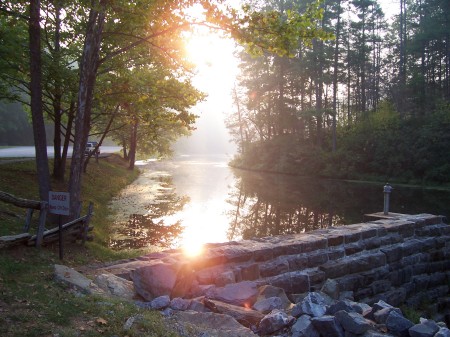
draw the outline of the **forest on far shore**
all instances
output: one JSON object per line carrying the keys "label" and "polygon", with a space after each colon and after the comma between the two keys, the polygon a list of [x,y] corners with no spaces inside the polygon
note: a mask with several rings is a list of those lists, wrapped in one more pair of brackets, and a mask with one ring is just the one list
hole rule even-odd
{"label": "forest on far shore", "polygon": [[[282,57],[267,53],[255,58],[241,54],[240,77],[234,93],[235,109],[226,122],[240,151],[231,165],[259,170],[345,179],[371,180],[446,186],[450,181],[450,2],[446,0],[399,0],[398,14],[388,19],[381,7],[382,0],[324,0],[321,5],[324,12],[320,27],[334,35],[334,39],[313,41],[311,45],[300,43],[296,49],[290,51],[292,57]],[[304,0],[258,1],[265,9],[274,8],[284,11],[304,5]]]}

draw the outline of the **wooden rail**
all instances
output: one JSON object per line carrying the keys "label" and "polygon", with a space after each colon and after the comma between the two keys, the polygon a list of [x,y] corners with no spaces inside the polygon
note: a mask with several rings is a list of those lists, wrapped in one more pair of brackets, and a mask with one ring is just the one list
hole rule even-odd
{"label": "wooden rail", "polygon": [[[44,243],[54,242],[58,240],[59,226],[49,230],[45,230],[45,226],[48,209],[48,203],[44,201],[40,201],[18,198],[8,193],[0,191],[0,201],[14,205],[23,208],[27,209],[25,224],[23,229],[23,233],[16,235],[4,236],[0,237],[0,248],[22,243],[39,247]],[[81,240],[82,240],[83,245],[88,238],[88,232],[93,228],[88,226],[93,213],[93,204],[90,202],[87,215],[78,218],[63,225],[62,228],[65,236]],[[29,232],[31,224],[32,215],[35,210],[39,210],[39,221],[36,235],[31,235]]]}

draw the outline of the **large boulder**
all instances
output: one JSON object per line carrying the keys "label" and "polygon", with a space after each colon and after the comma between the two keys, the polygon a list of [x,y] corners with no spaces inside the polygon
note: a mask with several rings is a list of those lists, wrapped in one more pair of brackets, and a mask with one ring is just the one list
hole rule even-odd
{"label": "large boulder", "polygon": [[286,314],[286,313],[278,309],[274,309],[274,310],[264,317],[261,321],[259,325],[259,330],[260,334],[265,335],[270,334],[289,326],[295,321],[295,318]]}
{"label": "large boulder", "polygon": [[319,333],[314,327],[311,321],[311,317],[307,315],[303,315],[298,318],[294,324],[291,329],[292,337],[319,337]]}
{"label": "large boulder", "polygon": [[151,265],[141,267],[131,272],[131,277],[134,283],[137,293],[141,295],[145,300],[150,301],[157,297],[164,295],[170,295],[175,284],[177,278],[178,266],[161,262]]}
{"label": "large boulder", "polygon": [[228,315],[232,317],[238,321],[238,322],[247,327],[254,327],[258,326],[260,322],[265,316],[258,311],[243,307],[225,303],[218,301],[208,299],[204,299],[204,305],[213,312]]}
{"label": "large boulder", "polygon": [[229,284],[223,287],[214,287],[208,290],[206,294],[207,298],[216,300],[224,302],[230,304],[238,306],[252,307],[256,301],[258,294],[257,283],[250,281],[238,282],[240,283]]}
{"label": "large boulder", "polygon": [[93,282],[107,294],[121,298],[132,300],[136,295],[134,287],[133,282],[109,273],[97,275]]}
{"label": "large boulder", "polygon": [[180,268],[178,264],[171,264],[160,262],[142,267],[141,267],[131,272],[131,276],[137,293],[142,296],[145,300],[150,301],[157,297],[165,295],[171,295],[172,292],[176,284],[178,272]]}
{"label": "large boulder", "polygon": [[282,303],[282,308],[285,309],[290,309],[293,305],[294,304],[290,301],[285,292],[284,289],[270,285],[263,285],[258,289],[259,293],[258,292],[257,302],[261,301],[262,300],[271,298],[275,297],[280,299]]}
{"label": "large boulder", "polygon": [[70,287],[76,290],[86,294],[104,294],[104,291],[97,286],[94,282],[75,270],[66,266],[62,265],[54,265],[54,274],[55,280],[66,284]]}
{"label": "large boulder", "polygon": [[[243,326],[232,317],[226,315],[214,313],[202,313],[191,311],[176,311],[169,320],[173,320],[173,324],[176,328],[181,336],[206,336],[235,337],[258,337],[250,329]],[[184,332],[190,332],[188,334]]]}
{"label": "large boulder", "polygon": [[326,301],[324,297],[320,293],[314,292],[310,292],[301,302],[296,304],[293,308],[292,313],[293,316],[297,317],[301,315],[306,314],[315,317],[320,317],[325,315],[327,308]]}

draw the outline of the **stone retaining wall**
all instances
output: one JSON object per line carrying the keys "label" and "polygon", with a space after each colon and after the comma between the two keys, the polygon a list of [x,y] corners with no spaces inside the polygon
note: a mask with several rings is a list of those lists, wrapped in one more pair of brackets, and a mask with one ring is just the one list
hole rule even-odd
{"label": "stone retaining wall", "polygon": [[442,222],[442,217],[428,214],[414,215],[400,215],[396,218],[318,230],[306,233],[207,245],[201,256],[189,259],[179,249],[151,254],[132,260],[117,262],[98,272],[108,272],[132,281],[138,294],[148,301],[163,295],[190,298],[204,295],[228,284],[254,282],[257,286],[270,285],[282,288],[290,296],[319,289],[327,279],[337,280],[340,292],[352,292],[354,300],[371,304],[381,300],[395,306],[405,303],[412,306],[418,305],[425,300],[429,303],[449,294],[450,280],[450,226]]}

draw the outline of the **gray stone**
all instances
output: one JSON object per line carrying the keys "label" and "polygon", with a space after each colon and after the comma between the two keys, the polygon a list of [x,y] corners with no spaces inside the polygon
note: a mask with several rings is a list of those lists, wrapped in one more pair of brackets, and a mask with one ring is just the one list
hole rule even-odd
{"label": "gray stone", "polygon": [[275,260],[272,261],[267,263],[261,264],[259,270],[262,277],[267,277],[279,275],[289,271],[289,264],[288,260],[284,257],[280,257]]}
{"label": "gray stone", "polygon": [[131,273],[131,277],[134,283],[137,293],[142,296],[145,300],[150,301],[155,298],[164,295],[170,295],[176,283],[178,270],[179,269],[177,265],[162,263],[157,263],[155,264],[139,268],[135,270]]}
{"label": "gray stone", "polygon": [[259,290],[257,301],[261,301],[260,300],[269,298],[274,297],[280,298],[283,304],[283,308],[286,309],[290,309],[293,305],[293,304],[286,295],[285,291],[282,288],[276,287],[269,285],[265,285],[260,287],[259,286],[258,292]]}
{"label": "gray stone", "polygon": [[189,307],[191,303],[191,300],[189,300],[177,297],[177,298],[172,299],[170,303],[170,308],[174,310],[187,310]]}
{"label": "gray stone", "polygon": [[264,314],[268,314],[270,312],[274,309],[283,309],[283,304],[282,300],[278,297],[270,297],[263,299],[259,300],[253,305],[253,309],[260,312]]}
{"label": "gray stone", "polygon": [[230,270],[231,271],[226,271],[218,275],[215,282],[217,286],[222,287],[228,284],[235,283],[236,281],[234,272]]}
{"label": "gray stone", "polygon": [[322,295],[316,292],[310,292],[302,301],[294,306],[292,310],[292,315],[296,317],[305,314],[315,317],[320,317],[325,315],[327,309],[325,300]]}
{"label": "gray stone", "polygon": [[257,335],[253,333],[250,329],[243,326],[233,318],[227,315],[212,313],[201,313],[190,311],[180,311],[174,312],[171,318],[174,322],[174,325],[181,325],[184,331],[189,331],[191,336],[205,336],[236,337],[256,337]]}
{"label": "gray stone", "polygon": [[192,299],[188,308],[188,310],[190,310],[198,312],[211,312],[211,310],[206,307],[203,302],[203,299],[201,298],[195,298],[197,299]]}
{"label": "gray stone", "polygon": [[138,314],[133,316],[132,316],[128,318],[123,327],[123,330],[126,331],[130,330],[132,326],[135,322],[138,322],[143,320],[144,316],[140,314]]}
{"label": "gray stone", "polygon": [[212,300],[206,299],[204,301],[205,306],[213,312],[228,315],[236,319],[238,322],[247,327],[257,326],[264,317],[265,316],[258,311],[243,307]]}
{"label": "gray stone", "polygon": [[347,312],[342,310],[337,312],[335,316],[339,322],[346,332],[349,332],[355,334],[362,334],[368,330],[371,326],[367,320],[363,316],[358,313],[354,312]]}
{"label": "gray stone", "polygon": [[339,287],[339,286],[336,280],[328,279],[327,279],[321,289],[321,291],[331,297],[331,298],[336,300],[339,299],[340,294]]}
{"label": "gray stone", "polygon": [[274,310],[264,317],[261,321],[259,325],[259,332],[263,335],[270,334],[275,332],[283,328],[291,325],[295,320],[295,318],[286,314],[286,313],[278,309],[274,309]]}
{"label": "gray stone", "polygon": [[355,311],[363,316],[365,316],[371,312],[372,308],[372,307],[365,303],[360,303],[349,301],[352,303],[350,304]]}
{"label": "gray stone", "polygon": [[442,327],[441,327],[439,331],[436,333],[434,337],[450,337],[450,330],[448,328]]}
{"label": "gray stone", "polygon": [[368,330],[368,331],[364,333],[361,337],[396,337],[392,335],[387,333],[372,330]]}
{"label": "gray stone", "polygon": [[89,279],[80,273],[69,267],[62,265],[54,265],[54,274],[55,280],[66,284],[76,289],[76,290],[86,294],[104,294],[104,291],[101,289],[94,283]]}
{"label": "gray stone", "polygon": [[250,281],[245,281],[233,284],[229,284],[224,287],[217,288],[213,288],[209,289],[206,293],[206,297],[212,299],[218,300],[226,303],[235,305],[240,306],[246,305],[251,307],[256,301],[258,294],[257,283]]}
{"label": "gray stone", "polygon": [[330,337],[343,337],[345,336],[344,331],[342,327],[334,316],[330,316],[326,315],[328,316],[316,317],[312,318],[312,323],[315,328],[320,334],[320,335]]}
{"label": "gray stone", "polygon": [[391,310],[387,318],[385,323],[387,328],[389,332],[394,334],[400,337],[409,337],[409,334],[408,329],[412,327],[414,324],[410,321],[394,310]]}
{"label": "gray stone", "polygon": [[150,307],[153,309],[157,310],[161,310],[167,308],[170,304],[170,298],[168,295],[164,295],[153,299],[150,303]]}
{"label": "gray stone", "polygon": [[373,318],[376,323],[381,324],[385,324],[386,321],[391,311],[393,311],[393,310],[400,314],[402,314],[401,313],[400,309],[396,308],[383,308],[373,313]]}
{"label": "gray stone", "polygon": [[130,300],[132,300],[136,295],[133,282],[109,273],[105,274],[100,274],[94,279],[94,283],[98,285],[105,293],[114,296]]}
{"label": "gray stone", "polygon": [[347,300],[341,301],[343,300],[340,300],[328,307],[326,313],[328,315],[334,315],[339,311],[343,310],[347,312],[351,312],[355,311],[355,309],[352,305],[353,302]]}
{"label": "gray stone", "polygon": [[416,325],[412,326],[409,330],[410,337],[432,337],[439,331],[440,327],[434,321],[430,320],[425,320],[421,319],[421,323]]}
{"label": "gray stone", "polygon": [[291,328],[291,331],[292,337],[319,337],[319,333],[314,327],[311,321],[311,317],[307,315],[303,315],[299,317]]}

